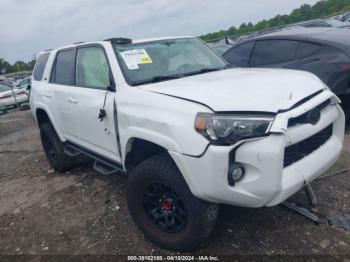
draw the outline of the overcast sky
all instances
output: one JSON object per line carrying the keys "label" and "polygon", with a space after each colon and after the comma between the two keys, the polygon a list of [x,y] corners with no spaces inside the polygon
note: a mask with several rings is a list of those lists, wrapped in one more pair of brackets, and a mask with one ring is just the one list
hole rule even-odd
{"label": "overcast sky", "polygon": [[199,35],[228,28],[233,25],[238,26],[243,22],[256,22],[263,19],[269,19],[278,14],[287,14],[304,3],[313,4],[318,0],[220,0],[215,1],[211,0],[45,0],[0,0],[0,56],[12,63],[18,60],[30,61],[37,52],[46,49],[54,48],[80,41],[87,41],[100,40],[111,37],[122,36],[134,38],[144,38],[162,36],[185,35]]}

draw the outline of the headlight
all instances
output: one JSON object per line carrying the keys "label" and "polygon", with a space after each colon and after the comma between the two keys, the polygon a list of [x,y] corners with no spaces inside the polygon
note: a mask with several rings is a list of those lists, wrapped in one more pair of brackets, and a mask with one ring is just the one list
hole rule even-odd
{"label": "headlight", "polygon": [[215,144],[219,144],[230,145],[235,143],[240,140],[245,139],[257,137],[266,136],[273,122],[274,117],[269,115],[237,115],[215,114],[200,113],[196,115],[195,125],[195,129],[209,140]]}

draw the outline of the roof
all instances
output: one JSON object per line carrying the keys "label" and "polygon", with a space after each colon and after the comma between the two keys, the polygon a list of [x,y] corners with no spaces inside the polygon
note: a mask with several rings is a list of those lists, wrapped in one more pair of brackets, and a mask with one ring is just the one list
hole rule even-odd
{"label": "roof", "polygon": [[[330,18],[319,18],[321,19],[317,19],[309,20],[305,21],[291,24],[286,27],[291,27],[301,25],[301,26],[311,24],[321,23],[329,25],[327,26],[330,27],[344,27],[349,25],[349,23],[337,20],[338,19]],[[314,26],[314,27],[318,27],[317,26]],[[319,27],[321,27],[322,26],[318,26]]]}
{"label": "roof", "polygon": [[[37,56],[38,56],[43,53],[70,48],[88,44],[99,44],[108,42],[111,41],[107,39],[107,40],[98,41],[80,42],[74,43],[69,45],[63,46],[53,49],[45,50],[38,53]],[[132,43],[134,44],[150,42],[157,41],[165,40],[169,40],[185,38],[196,38],[192,36],[175,36],[173,37],[164,37],[154,38],[138,39],[136,40],[132,39]]]}
{"label": "roof", "polygon": [[321,27],[311,28],[298,27],[294,28],[288,28],[261,35],[255,38],[286,37],[293,37],[304,38],[321,39],[328,40],[330,35],[334,37],[340,38],[349,42],[350,30],[348,29],[336,28],[332,28],[326,27],[328,28]]}
{"label": "roof", "polygon": [[169,40],[185,38],[196,38],[192,36],[175,36],[173,37],[168,37],[152,38],[140,39],[134,40],[133,38],[132,43],[138,43],[149,42],[165,40]]}
{"label": "roof", "polygon": [[296,40],[313,41],[322,44],[327,44],[336,47],[345,51],[350,55],[350,29],[346,28],[309,28],[298,27],[294,28],[288,28],[265,34],[250,38],[249,40],[244,40],[239,43],[241,43],[259,39],[261,40],[264,39],[292,39]]}

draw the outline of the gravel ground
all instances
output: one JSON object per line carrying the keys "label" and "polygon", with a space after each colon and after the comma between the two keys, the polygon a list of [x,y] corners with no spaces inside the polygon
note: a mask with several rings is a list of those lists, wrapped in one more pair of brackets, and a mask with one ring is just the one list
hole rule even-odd
{"label": "gravel ground", "polygon": [[[135,226],[127,209],[125,195],[126,175],[122,174],[107,177],[100,175],[93,171],[90,163],[64,174],[56,174],[50,169],[41,146],[38,129],[29,111],[23,112],[16,112],[0,115],[0,255],[16,255],[20,254],[45,255],[161,255],[177,254],[159,248],[148,241]],[[270,208],[251,209],[228,206],[222,206],[216,228],[207,242],[191,254],[198,255],[286,255],[294,256],[305,255],[327,255],[345,261],[350,262],[350,172],[313,182],[313,186],[318,198],[318,204],[314,211],[329,219],[331,223],[317,225],[308,219],[281,206]],[[337,164],[328,173],[350,167],[350,136],[347,135],[343,153]],[[308,206],[304,192],[300,192],[291,198],[295,202]]]}

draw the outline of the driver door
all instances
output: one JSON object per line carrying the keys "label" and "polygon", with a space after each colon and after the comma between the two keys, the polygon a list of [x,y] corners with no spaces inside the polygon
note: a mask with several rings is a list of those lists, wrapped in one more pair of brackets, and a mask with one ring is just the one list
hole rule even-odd
{"label": "driver door", "polygon": [[[115,100],[115,92],[110,90],[114,89],[114,83],[105,51],[103,47],[99,45],[89,45],[77,48],[75,73],[76,85],[71,91],[69,95],[68,100],[71,105],[71,115],[74,126],[70,140],[98,154],[120,163],[120,156],[118,146],[114,120],[115,120],[114,114],[116,113]],[[105,110],[106,114],[103,119],[99,119],[99,114],[101,109]]]}

